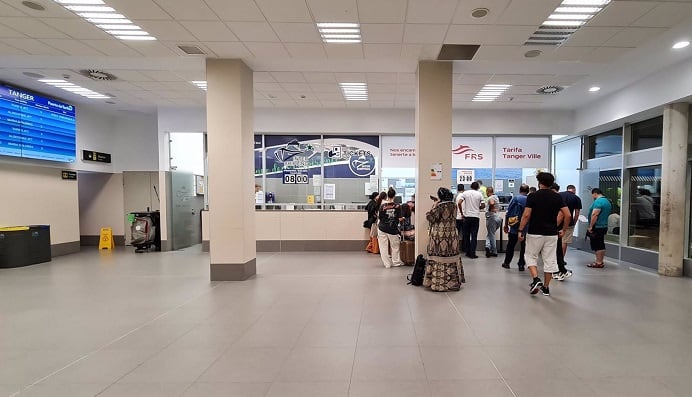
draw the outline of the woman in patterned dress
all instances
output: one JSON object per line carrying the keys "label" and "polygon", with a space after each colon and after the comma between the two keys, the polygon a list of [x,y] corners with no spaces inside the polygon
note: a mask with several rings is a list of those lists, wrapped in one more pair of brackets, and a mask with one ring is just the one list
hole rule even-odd
{"label": "woman in patterned dress", "polygon": [[456,217],[457,207],[453,199],[453,195],[449,189],[441,187],[437,193],[438,197],[430,211],[426,213],[426,218],[430,225],[429,240],[427,248],[428,257],[423,285],[430,288],[434,291],[455,291],[460,289],[460,284],[465,282],[463,267],[459,254],[458,233],[456,226]]}

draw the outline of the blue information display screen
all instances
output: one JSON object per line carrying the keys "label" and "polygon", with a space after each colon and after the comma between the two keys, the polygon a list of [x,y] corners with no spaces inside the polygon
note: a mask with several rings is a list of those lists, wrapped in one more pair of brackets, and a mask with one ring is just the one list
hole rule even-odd
{"label": "blue information display screen", "polygon": [[0,85],[0,155],[65,162],[74,162],[76,155],[76,129],[75,110],[74,106],[9,87]]}

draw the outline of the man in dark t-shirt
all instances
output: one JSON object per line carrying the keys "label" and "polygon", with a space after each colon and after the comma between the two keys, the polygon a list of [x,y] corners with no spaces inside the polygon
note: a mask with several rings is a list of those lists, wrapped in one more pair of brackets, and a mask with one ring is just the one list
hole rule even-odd
{"label": "man in dark t-shirt", "polygon": [[[401,205],[393,201],[396,193],[394,189],[390,187],[387,193],[387,199],[381,204],[378,215],[379,222],[378,225],[378,242],[380,249],[380,253],[383,263],[386,268],[402,266],[403,264],[400,258],[400,232],[398,227],[400,222],[405,220],[401,213]],[[391,247],[391,256],[389,255],[387,246]]]}
{"label": "man in dark t-shirt", "polygon": [[[557,224],[558,214],[562,213],[563,225],[568,225],[571,220],[571,216],[560,195],[550,189],[555,180],[552,174],[545,172],[541,172],[536,177],[539,184],[539,190],[527,196],[527,202],[522,217],[518,232],[520,241],[526,240],[526,252],[525,256],[526,264],[533,279],[530,285],[530,294],[535,295],[539,290],[546,296],[550,295],[549,284],[552,278],[552,273],[558,272],[556,253],[558,235],[562,235],[563,229],[558,230]],[[538,276],[537,264],[539,253],[543,260],[544,266],[544,282]],[[525,229],[528,224],[528,234]]]}
{"label": "man in dark t-shirt", "polygon": [[[572,218],[568,225],[564,227],[565,232],[562,238],[562,248],[563,262],[565,266],[564,258],[566,255],[568,245],[572,243],[575,224],[578,220],[582,206],[581,198],[576,195],[576,186],[569,184],[571,185],[567,185],[566,191],[560,192],[560,194],[569,210]],[[572,272],[568,270],[564,277],[569,277]]]}

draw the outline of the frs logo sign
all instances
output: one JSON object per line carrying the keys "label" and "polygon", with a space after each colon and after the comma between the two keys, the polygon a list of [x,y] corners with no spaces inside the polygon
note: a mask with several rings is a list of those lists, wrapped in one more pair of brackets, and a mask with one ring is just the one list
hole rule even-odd
{"label": "frs logo sign", "polygon": [[469,146],[465,145],[461,145],[451,152],[456,155],[463,155],[465,160],[483,160],[484,158],[483,153],[477,153]]}

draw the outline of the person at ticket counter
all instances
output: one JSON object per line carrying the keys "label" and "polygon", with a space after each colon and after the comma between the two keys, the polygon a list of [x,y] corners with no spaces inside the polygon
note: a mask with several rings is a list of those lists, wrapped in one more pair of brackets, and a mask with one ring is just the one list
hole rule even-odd
{"label": "person at ticket counter", "polygon": [[258,204],[264,204],[265,202],[265,197],[264,193],[260,184],[255,184],[255,203]]}

